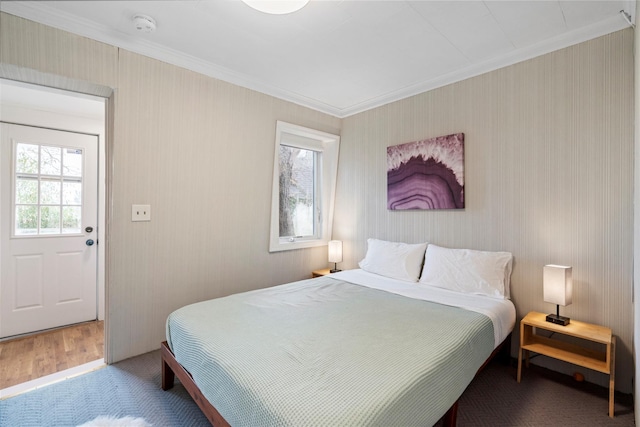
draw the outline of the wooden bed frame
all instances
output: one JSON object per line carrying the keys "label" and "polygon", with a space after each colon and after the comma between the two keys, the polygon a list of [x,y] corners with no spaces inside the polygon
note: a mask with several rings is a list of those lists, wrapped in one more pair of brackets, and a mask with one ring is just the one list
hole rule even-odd
{"label": "wooden bed frame", "polygon": [[[162,370],[162,389],[166,391],[173,387],[176,375],[189,394],[210,422],[213,427],[230,427],[230,425],[215,408],[204,396],[194,381],[190,373],[176,360],[174,355],[169,347],[167,341],[162,341],[161,346]],[[479,369],[475,375],[482,371],[493,358],[500,353],[506,360],[510,360],[511,334],[509,334],[507,338],[496,348]],[[457,413],[459,400],[457,400],[449,409],[442,418],[444,427],[455,427],[457,422]]]}

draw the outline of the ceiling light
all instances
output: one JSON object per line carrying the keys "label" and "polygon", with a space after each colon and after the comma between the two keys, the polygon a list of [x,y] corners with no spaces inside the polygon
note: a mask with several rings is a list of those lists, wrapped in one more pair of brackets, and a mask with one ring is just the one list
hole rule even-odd
{"label": "ceiling light", "polygon": [[135,27],[138,31],[148,33],[155,31],[156,27],[156,23],[154,19],[146,15],[135,14],[132,19]]}
{"label": "ceiling light", "polygon": [[310,0],[241,0],[246,4],[252,8],[265,13],[274,14],[288,14],[299,10],[305,6]]}

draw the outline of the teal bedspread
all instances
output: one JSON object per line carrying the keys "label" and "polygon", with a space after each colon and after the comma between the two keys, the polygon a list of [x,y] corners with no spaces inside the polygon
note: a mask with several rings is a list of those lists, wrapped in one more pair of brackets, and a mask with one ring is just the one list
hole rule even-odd
{"label": "teal bedspread", "polygon": [[239,294],[189,305],[172,313],[167,320],[167,339],[176,358],[190,373],[203,394],[232,426],[350,426],[359,425],[402,426],[430,426],[437,422],[463,392],[494,347],[493,325],[488,317],[475,312],[406,297],[325,277]]}

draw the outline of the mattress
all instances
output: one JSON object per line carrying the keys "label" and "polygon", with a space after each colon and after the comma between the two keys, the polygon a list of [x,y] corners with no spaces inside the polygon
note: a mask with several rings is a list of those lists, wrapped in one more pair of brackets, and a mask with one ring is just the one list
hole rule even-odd
{"label": "mattress", "polygon": [[501,317],[485,307],[475,310],[403,295],[402,286],[418,286],[401,282],[394,285],[379,283],[361,272],[316,278],[193,304],[175,311],[167,318],[167,341],[177,360],[191,375],[205,397],[232,426],[434,425],[459,397],[495,347],[496,318]]}

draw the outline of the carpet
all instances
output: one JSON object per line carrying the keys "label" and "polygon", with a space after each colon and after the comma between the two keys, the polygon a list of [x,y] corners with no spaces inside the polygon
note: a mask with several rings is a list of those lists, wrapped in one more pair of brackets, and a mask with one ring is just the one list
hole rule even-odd
{"label": "carpet", "polygon": [[182,386],[177,382],[174,388],[166,392],[161,389],[161,361],[159,351],[153,351],[106,367],[101,369],[0,401],[0,427],[74,427],[95,419],[100,416],[142,418],[155,427],[190,426],[210,426],[206,418]]}
{"label": "carpet", "polygon": [[532,364],[529,368],[524,368],[521,383],[516,382],[516,363],[513,359],[511,365],[505,365],[497,361],[491,362],[473,381],[459,400],[457,427],[489,426],[496,427],[526,426],[531,427],[573,427],[624,426],[631,427],[635,425],[633,399],[631,395],[615,393],[615,418],[608,417],[608,389],[586,382],[577,382],[571,377]]}

